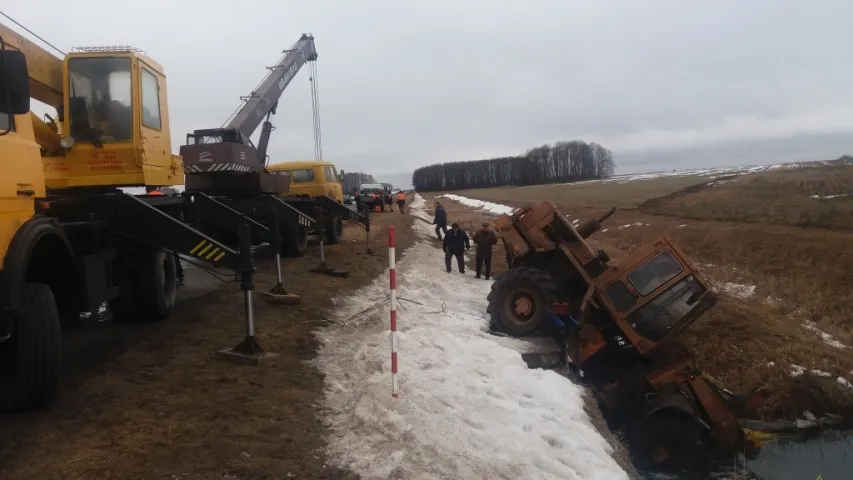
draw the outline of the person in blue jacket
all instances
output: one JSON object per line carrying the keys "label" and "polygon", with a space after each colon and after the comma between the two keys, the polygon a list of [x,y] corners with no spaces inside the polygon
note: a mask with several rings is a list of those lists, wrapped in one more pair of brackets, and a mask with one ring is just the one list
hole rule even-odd
{"label": "person in blue jacket", "polygon": [[451,261],[452,257],[456,257],[458,269],[460,273],[465,274],[464,251],[471,248],[469,238],[466,233],[461,229],[457,223],[453,223],[449,232],[446,233],[443,242],[443,249],[445,253],[445,264],[447,272],[451,273]]}
{"label": "person in blue jacket", "polygon": [[434,219],[433,223],[436,227],[435,228],[436,236],[437,234],[439,240],[443,239],[440,231],[443,231],[446,237],[448,232],[447,227],[447,214],[443,206],[436,200],[435,205]]}

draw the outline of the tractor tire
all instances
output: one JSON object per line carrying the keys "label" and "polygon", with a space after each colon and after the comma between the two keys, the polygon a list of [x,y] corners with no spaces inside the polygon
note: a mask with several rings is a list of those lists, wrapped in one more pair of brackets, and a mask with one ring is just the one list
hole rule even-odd
{"label": "tractor tire", "polygon": [[300,257],[304,255],[307,250],[308,244],[308,232],[306,228],[295,223],[283,223],[280,230],[282,238],[281,248],[282,256],[289,257]]}
{"label": "tractor tire", "polygon": [[325,240],[327,245],[334,245],[340,243],[343,238],[343,232],[344,226],[342,217],[338,216],[334,216],[329,220],[328,220],[325,226]]}
{"label": "tractor tire", "polygon": [[48,285],[37,283],[28,283],[22,286],[20,299],[22,310],[11,336],[6,342],[0,344],[0,412],[18,412],[30,409],[43,409],[50,405],[57,394],[61,367],[61,331],[60,320],[53,293]]}
{"label": "tractor tire", "polygon": [[159,321],[167,318],[172,314],[177,292],[177,271],[176,260],[173,254],[154,248],[145,246],[133,252],[130,265],[125,265],[119,276],[119,283],[122,292],[120,296],[110,301],[109,304],[114,316],[117,320],[152,321]]}
{"label": "tractor tire", "polygon": [[676,472],[693,469],[703,461],[703,453],[708,451],[698,422],[682,411],[673,409],[665,409],[654,414],[639,424],[639,428],[634,432],[634,442],[639,448],[639,464],[645,464],[655,470],[665,472]]}
{"label": "tractor tire", "polygon": [[488,310],[493,328],[508,335],[518,337],[532,334],[543,327],[548,321],[548,312],[552,304],[558,300],[558,294],[556,286],[547,272],[531,267],[519,267],[508,271],[495,280],[488,298],[489,299]]}

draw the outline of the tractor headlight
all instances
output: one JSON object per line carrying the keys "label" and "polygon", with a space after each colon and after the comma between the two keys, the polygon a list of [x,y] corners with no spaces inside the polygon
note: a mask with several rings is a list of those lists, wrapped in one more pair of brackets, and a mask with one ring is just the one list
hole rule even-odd
{"label": "tractor headlight", "polygon": [[65,136],[60,138],[60,146],[65,149],[69,149],[74,145],[74,141],[73,137],[69,136]]}

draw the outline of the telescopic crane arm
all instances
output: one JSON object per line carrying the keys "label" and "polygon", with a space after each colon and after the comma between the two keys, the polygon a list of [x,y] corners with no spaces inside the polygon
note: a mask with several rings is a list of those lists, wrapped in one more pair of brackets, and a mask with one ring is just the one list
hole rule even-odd
{"label": "telescopic crane arm", "polygon": [[61,107],[63,100],[62,75],[62,59],[58,58],[31,41],[23,37],[13,30],[0,23],[0,35],[5,43],[6,47],[21,51],[25,55],[29,74],[30,94],[32,98],[56,108]]}
{"label": "telescopic crane arm", "polygon": [[309,34],[303,34],[297,42],[289,49],[284,51],[284,54],[276,65],[267,68],[271,70],[249,97],[244,97],[244,103],[227,124],[225,129],[238,132],[239,142],[247,146],[251,136],[260,124],[264,123],[258,145],[258,158],[262,165],[265,161],[267,147],[272,129],[269,119],[275,112],[278,101],[285,89],[305,63],[318,59],[313,36]]}

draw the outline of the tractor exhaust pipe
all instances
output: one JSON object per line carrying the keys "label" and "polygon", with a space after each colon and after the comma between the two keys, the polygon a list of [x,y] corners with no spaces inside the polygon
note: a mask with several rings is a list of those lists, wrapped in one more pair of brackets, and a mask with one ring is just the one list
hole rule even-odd
{"label": "tractor exhaust pipe", "polygon": [[608,213],[597,219],[590,220],[582,224],[576,228],[577,231],[580,236],[585,239],[600,230],[602,223],[615,213],[617,207],[613,207]]}

